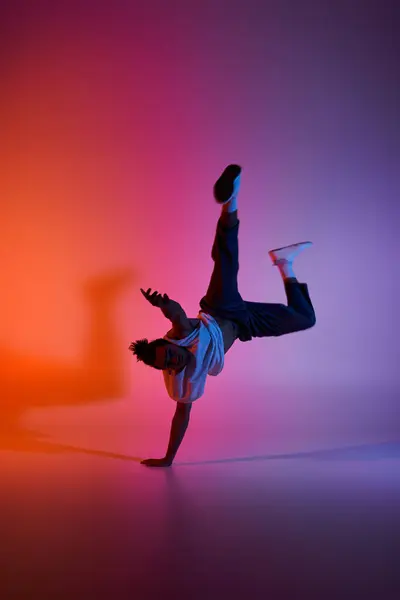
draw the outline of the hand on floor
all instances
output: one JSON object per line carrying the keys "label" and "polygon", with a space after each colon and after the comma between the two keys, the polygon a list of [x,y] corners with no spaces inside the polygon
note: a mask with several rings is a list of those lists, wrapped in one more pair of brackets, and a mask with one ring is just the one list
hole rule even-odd
{"label": "hand on floor", "polygon": [[164,457],[165,458],[157,459],[146,459],[140,462],[144,465],[151,467],[170,467],[172,463],[172,461],[167,459]]}

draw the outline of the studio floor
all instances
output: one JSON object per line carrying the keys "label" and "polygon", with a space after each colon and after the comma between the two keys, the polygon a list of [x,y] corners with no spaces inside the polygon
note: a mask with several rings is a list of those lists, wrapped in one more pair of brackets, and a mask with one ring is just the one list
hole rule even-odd
{"label": "studio floor", "polygon": [[394,600],[400,598],[400,579],[398,571],[400,506],[400,441],[384,440],[366,444],[338,445],[320,450],[272,451],[260,454],[177,461],[172,469],[148,469],[139,464],[139,458],[131,453],[101,449],[101,444],[61,441],[55,436],[22,428],[19,432],[3,436],[0,454],[1,474],[1,599],[75,600],[97,598],[145,600],[149,599],[212,600],[235,599],[306,600]]}

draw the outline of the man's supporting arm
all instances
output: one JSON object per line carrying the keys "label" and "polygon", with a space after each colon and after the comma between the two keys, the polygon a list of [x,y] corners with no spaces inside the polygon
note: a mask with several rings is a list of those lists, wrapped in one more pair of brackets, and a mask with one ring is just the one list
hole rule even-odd
{"label": "man's supporting arm", "polygon": [[176,410],[172,420],[169,443],[165,458],[172,463],[184,437],[186,431],[189,423],[192,403],[187,403],[177,402]]}
{"label": "man's supporting arm", "polygon": [[141,462],[143,464],[152,467],[167,467],[171,465],[181,444],[188,426],[192,404],[193,403],[187,403],[177,402],[176,410],[172,421],[168,448],[165,457],[161,459],[147,459]]}

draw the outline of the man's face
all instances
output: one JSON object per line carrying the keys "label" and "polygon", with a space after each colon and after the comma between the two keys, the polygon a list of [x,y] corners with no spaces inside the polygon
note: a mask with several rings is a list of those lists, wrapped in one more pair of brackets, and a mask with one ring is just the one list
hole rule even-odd
{"label": "man's face", "polygon": [[156,358],[154,366],[164,370],[168,369],[177,372],[182,371],[189,362],[190,358],[190,352],[186,348],[175,345],[175,344],[170,343],[156,347]]}

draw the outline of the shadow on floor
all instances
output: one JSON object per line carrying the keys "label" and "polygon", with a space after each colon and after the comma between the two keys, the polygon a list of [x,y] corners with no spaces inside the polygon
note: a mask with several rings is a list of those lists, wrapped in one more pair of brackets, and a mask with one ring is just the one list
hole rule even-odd
{"label": "shadow on floor", "polygon": [[[263,461],[267,460],[306,459],[328,461],[374,461],[400,458],[400,441],[394,440],[373,444],[367,444],[306,452],[260,455],[241,457],[233,457],[200,461],[182,462],[178,461],[174,463],[174,467],[230,463]],[[118,453],[75,446],[52,441],[43,433],[21,429],[8,435],[0,435],[0,450],[34,453],[58,454],[67,453],[78,453],[101,457],[136,462],[140,462],[143,458]]]}
{"label": "shadow on floor", "polygon": [[8,434],[0,436],[0,450],[19,452],[53,454],[59,454],[76,453],[96,456],[104,458],[109,458],[136,462],[140,462],[142,458],[112,452],[80,447],[51,441],[47,435],[33,431],[21,429]]}
{"label": "shadow on floor", "polygon": [[383,442],[375,444],[367,444],[329,449],[283,454],[258,455],[247,457],[236,457],[194,462],[177,462],[175,466],[198,465],[237,462],[246,462],[266,460],[299,459],[307,459],[331,461],[370,461],[392,459],[400,458],[400,441],[394,439],[393,441]]}

